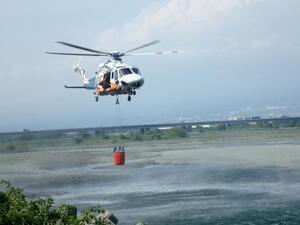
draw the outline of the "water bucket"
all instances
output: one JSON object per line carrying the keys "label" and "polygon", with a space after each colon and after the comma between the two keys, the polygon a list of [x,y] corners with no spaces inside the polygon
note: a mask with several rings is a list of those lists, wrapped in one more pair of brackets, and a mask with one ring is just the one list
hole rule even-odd
{"label": "water bucket", "polygon": [[115,148],[114,146],[113,152],[114,150],[113,156],[114,164],[117,165],[124,165],[125,163],[125,150],[124,146],[116,146]]}

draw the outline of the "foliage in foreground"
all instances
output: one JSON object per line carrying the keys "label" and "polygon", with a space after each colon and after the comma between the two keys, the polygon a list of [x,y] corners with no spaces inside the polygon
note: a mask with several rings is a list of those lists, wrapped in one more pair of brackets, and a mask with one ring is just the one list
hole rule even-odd
{"label": "foliage in foreground", "polygon": [[101,209],[95,208],[89,209],[81,213],[81,214],[77,219],[76,212],[76,208],[70,205],[62,204],[58,207],[54,208],[53,206],[54,202],[51,197],[44,199],[31,200],[27,201],[25,195],[22,189],[13,187],[9,181],[4,180],[0,180],[0,184],[4,186],[6,190],[2,192],[0,190],[0,225],[85,225],[92,224],[102,225],[106,224],[102,221],[94,221],[94,213]]}

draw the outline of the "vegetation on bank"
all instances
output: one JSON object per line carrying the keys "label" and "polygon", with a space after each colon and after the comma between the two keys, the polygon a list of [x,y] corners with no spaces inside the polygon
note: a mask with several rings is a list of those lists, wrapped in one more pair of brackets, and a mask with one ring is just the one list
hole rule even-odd
{"label": "vegetation on bank", "polygon": [[25,195],[22,189],[12,186],[10,182],[6,180],[1,180],[0,183],[4,188],[4,191],[0,191],[0,225],[88,225],[86,224],[95,225],[103,225],[107,224],[103,221],[95,221],[95,212],[99,211],[100,213],[101,208],[91,208],[84,211],[77,217],[77,208],[71,205],[62,204],[57,207],[54,207],[54,200],[50,197],[43,199],[27,200]]}
{"label": "vegetation on bank", "polygon": [[221,123],[212,125],[208,127],[197,126],[196,128],[187,125],[183,123],[181,128],[159,129],[138,129],[134,131],[119,131],[121,132],[114,131],[106,132],[100,129],[92,132],[88,130],[80,130],[76,132],[65,133],[61,131],[37,132],[32,132],[28,131],[21,133],[12,135],[2,136],[0,134],[0,153],[7,153],[33,151],[35,148],[52,147],[58,146],[61,147],[68,147],[94,145],[103,145],[115,144],[120,142],[124,144],[132,142],[136,142],[156,140],[166,140],[186,138],[193,138],[197,137],[204,140],[207,136],[210,140],[212,135],[216,135],[218,132],[231,131],[249,131],[253,130],[260,132],[263,130],[279,130],[287,128],[300,128],[300,119],[286,119],[288,120],[277,121],[275,120],[271,122],[258,121],[255,123]]}
{"label": "vegetation on bank", "polygon": [[161,130],[157,129],[141,131],[123,132],[108,132],[98,131],[92,133],[87,131],[79,131],[78,133],[70,135],[55,135],[55,138],[52,134],[49,136],[45,135],[41,135],[37,133],[27,133],[4,137],[0,138],[0,152],[4,153],[23,152],[29,151],[37,147],[49,147],[60,146],[65,147],[85,145],[94,144],[114,144],[119,142],[117,141],[122,141],[123,143],[140,141],[157,140],[163,140],[180,138],[184,138],[188,137],[188,131],[184,129],[180,128],[171,128],[173,129]]}

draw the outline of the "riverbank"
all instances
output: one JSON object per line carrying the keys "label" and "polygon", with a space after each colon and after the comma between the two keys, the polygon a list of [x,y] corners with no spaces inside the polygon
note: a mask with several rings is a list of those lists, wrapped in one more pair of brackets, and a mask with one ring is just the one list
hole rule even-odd
{"label": "riverbank", "polygon": [[[125,166],[115,167],[112,163],[112,143],[96,144],[91,140],[70,146],[47,145],[36,146],[29,151],[6,153],[1,153],[0,162],[0,177],[11,180],[14,184],[23,188],[29,193],[29,197],[41,197],[52,195],[58,204],[64,202],[78,206],[79,210],[99,204],[112,211],[125,224],[131,224],[138,220],[145,220],[153,224],[169,224],[180,224],[205,222],[219,225],[222,218],[225,224],[230,224],[234,218],[239,217],[241,222],[251,222],[254,218],[261,222],[269,220],[271,215],[279,223],[282,216],[286,216],[295,222],[298,218],[295,213],[300,213],[296,210],[291,213],[285,213],[300,202],[300,168],[300,130],[296,128],[284,129],[250,129],[200,132],[196,131],[189,132],[189,137],[163,140],[155,140],[126,142],[127,154]],[[258,219],[257,209],[264,213]],[[29,141],[27,145],[35,145]]]}

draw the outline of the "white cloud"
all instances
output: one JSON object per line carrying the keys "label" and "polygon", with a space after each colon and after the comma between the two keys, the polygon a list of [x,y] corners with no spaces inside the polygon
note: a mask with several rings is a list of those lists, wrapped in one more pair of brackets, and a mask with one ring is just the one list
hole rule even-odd
{"label": "white cloud", "polygon": [[165,39],[173,41],[177,39],[177,43],[180,43],[179,39],[185,42],[197,39],[200,36],[212,29],[220,23],[233,11],[247,6],[251,1],[247,0],[168,0],[165,5],[152,5],[135,17],[124,23],[122,27],[118,28],[112,28],[101,33],[98,38],[99,46],[103,46],[103,42],[109,48],[121,48],[125,45],[129,46],[133,46],[139,43],[155,39]]}
{"label": "white cloud", "polygon": [[[96,41],[99,49],[108,50],[126,50],[149,41],[156,40],[163,40],[162,44],[163,48],[159,50],[177,49],[185,51],[185,55],[194,55],[206,57],[219,55],[223,54],[227,56],[232,55],[239,57],[246,55],[253,55],[275,51],[281,51],[286,53],[299,52],[299,46],[298,39],[286,41],[291,38],[297,36],[296,29],[292,29],[286,28],[287,24],[293,21],[279,10],[281,8],[288,8],[288,6],[278,3],[271,4],[266,0],[168,0],[163,3],[159,2],[152,3],[137,15],[129,19],[118,27],[113,27],[99,34]],[[281,29],[286,29],[287,32],[281,32]]]}

